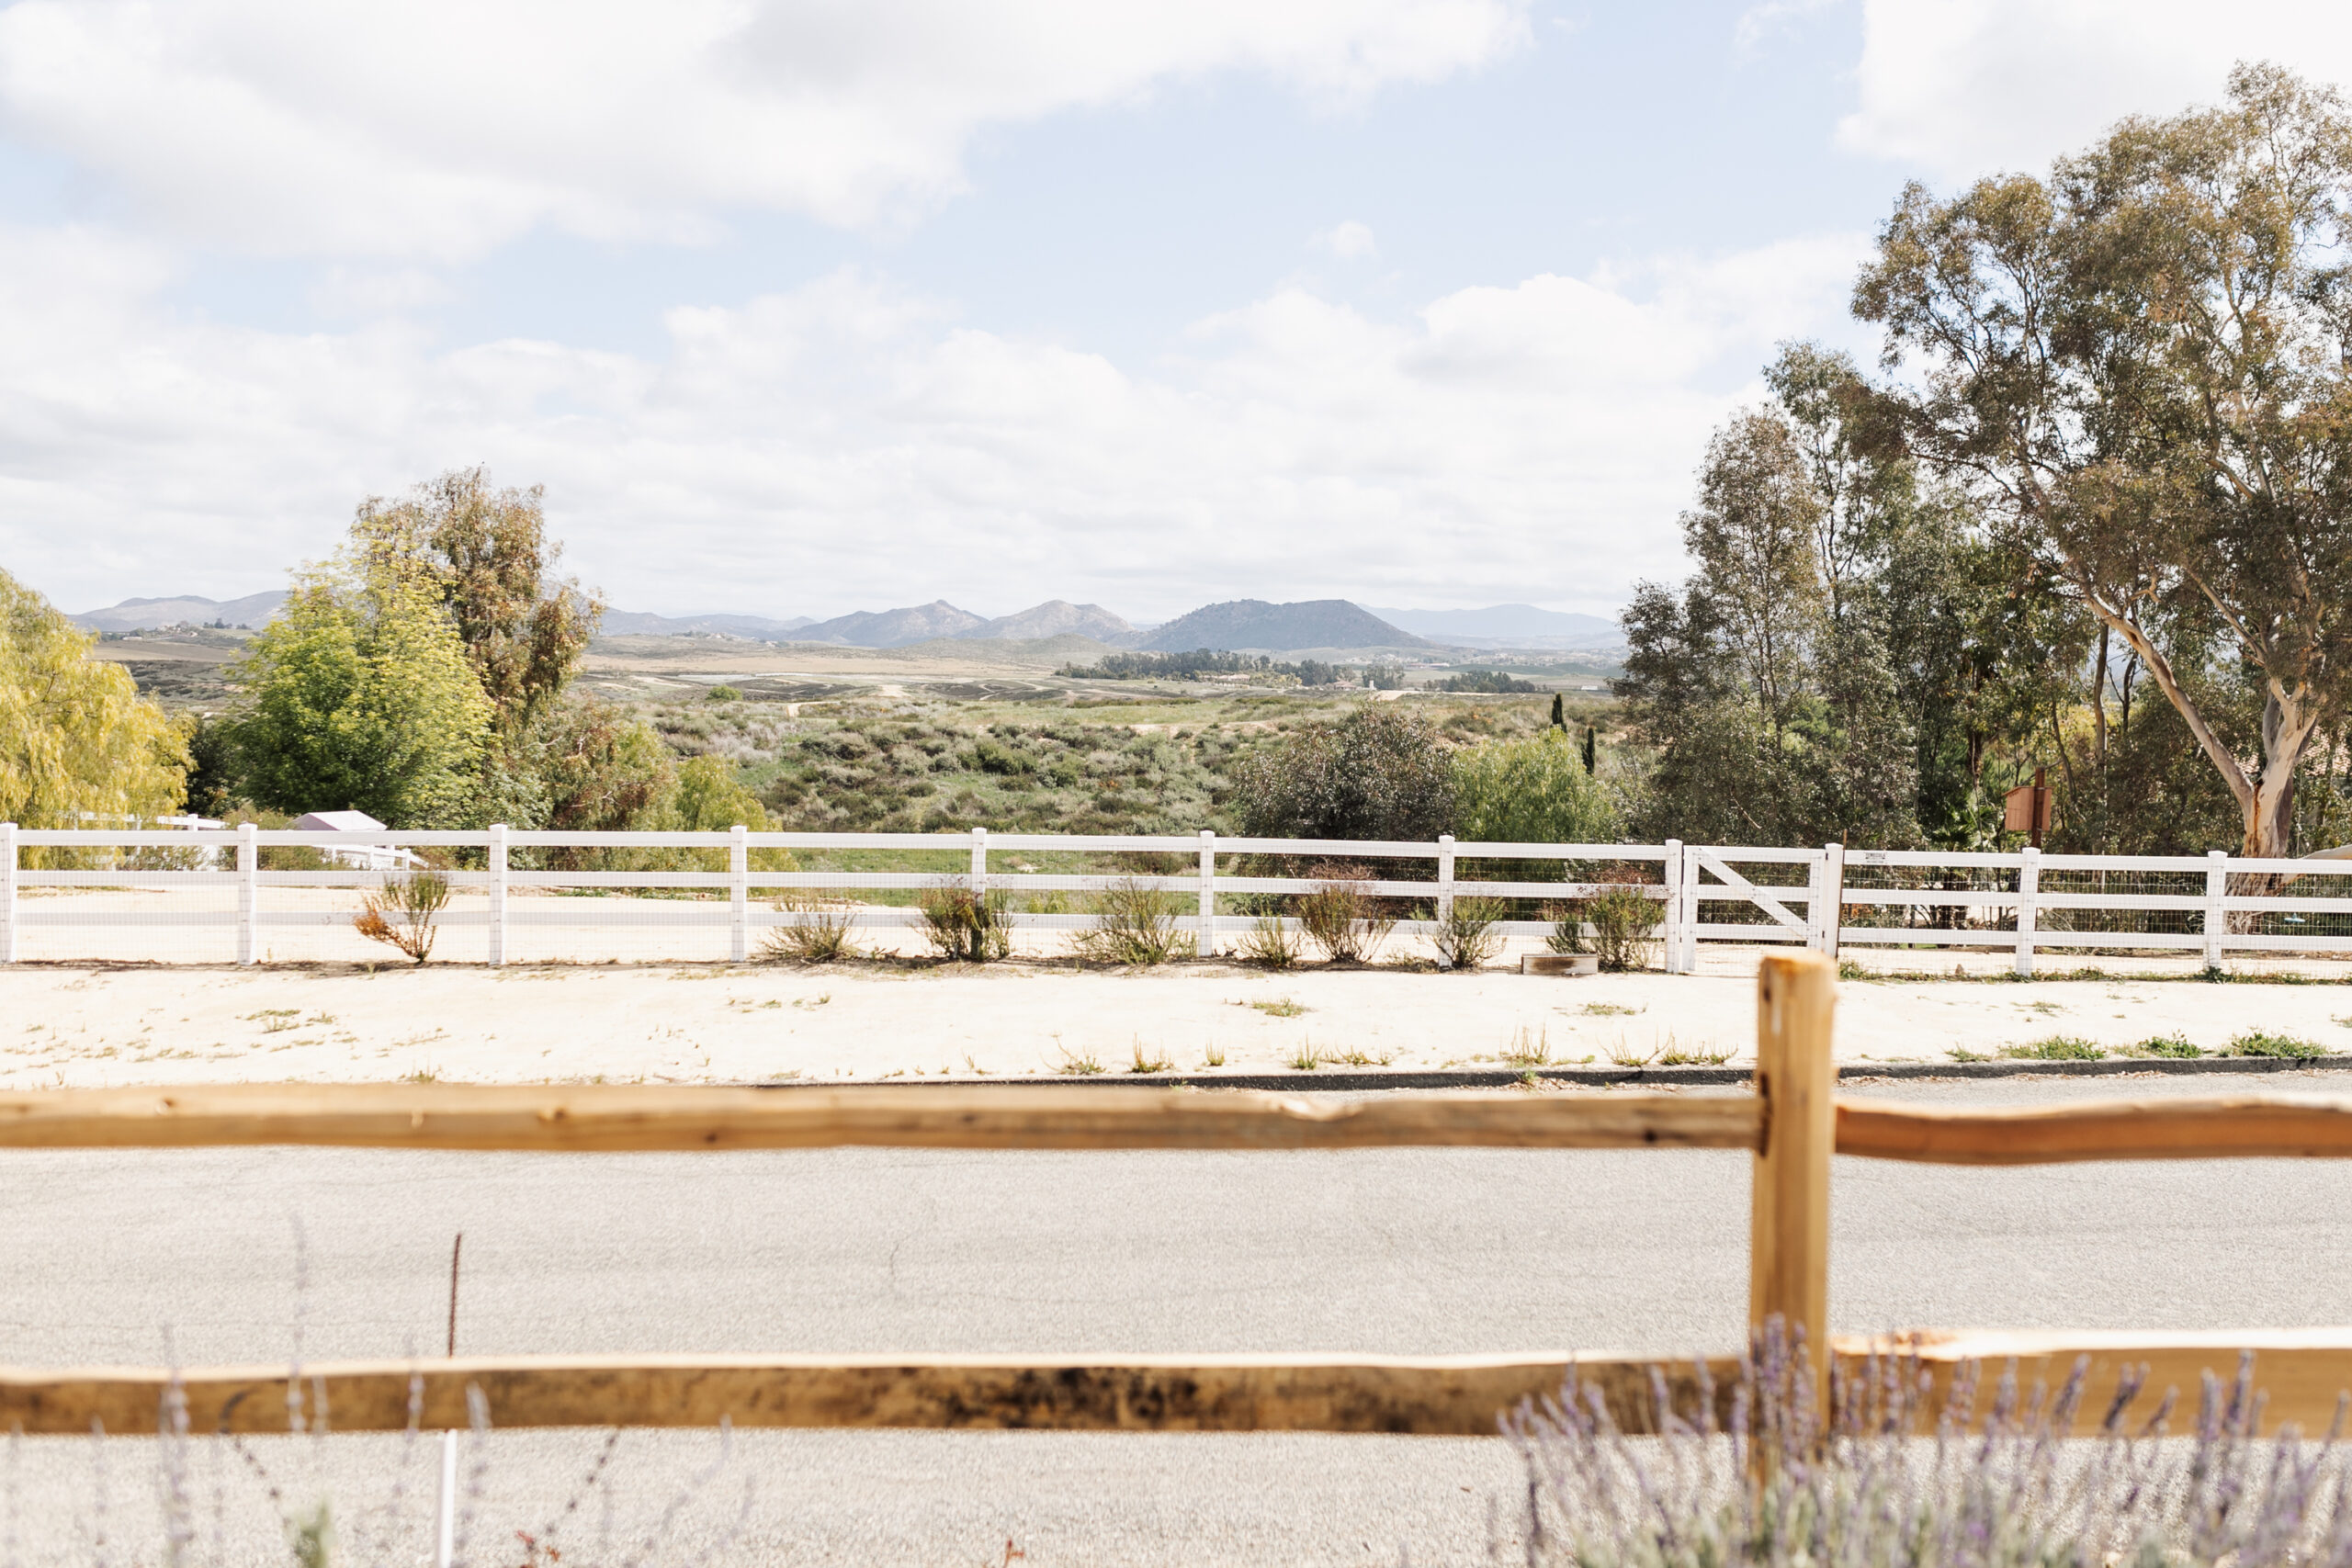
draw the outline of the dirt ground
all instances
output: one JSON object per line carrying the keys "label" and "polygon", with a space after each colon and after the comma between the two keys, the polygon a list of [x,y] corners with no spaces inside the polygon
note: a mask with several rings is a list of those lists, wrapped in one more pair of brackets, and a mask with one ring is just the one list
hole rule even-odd
{"label": "dirt ground", "polygon": [[[1129,1071],[1141,1060],[1179,1069],[1310,1073],[1296,1063],[1396,1067],[1751,1057],[1756,949],[1708,950],[1704,974],[1531,977],[1494,967],[1476,974],[1310,967],[1280,975],[1209,962],[1125,974],[1012,963],[990,966],[700,964],[394,967],[388,965],[102,967],[22,963],[0,971],[0,1089],[217,1081],[361,1080],[738,1082]],[[2209,1050],[2252,1028],[2352,1051],[2352,999],[2339,984],[2209,984],[2184,978],[1850,981],[1840,987],[1838,1052],[1847,1061],[1942,1061],[1955,1048],[1984,1054],[2059,1034],[2114,1046],[2176,1032]],[[2153,974],[2154,964],[2106,959],[2110,976]]]}

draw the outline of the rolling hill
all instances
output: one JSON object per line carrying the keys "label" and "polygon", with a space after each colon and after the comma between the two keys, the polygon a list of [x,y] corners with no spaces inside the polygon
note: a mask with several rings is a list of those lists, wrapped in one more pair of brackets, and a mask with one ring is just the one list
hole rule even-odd
{"label": "rolling hill", "polygon": [[1160,651],[1186,651],[1201,649],[1238,650],[1287,651],[1308,649],[1413,648],[1432,646],[1422,638],[1393,626],[1346,600],[1330,600],[1274,604],[1252,599],[1209,604],[1156,627],[1131,644],[1139,649]]}

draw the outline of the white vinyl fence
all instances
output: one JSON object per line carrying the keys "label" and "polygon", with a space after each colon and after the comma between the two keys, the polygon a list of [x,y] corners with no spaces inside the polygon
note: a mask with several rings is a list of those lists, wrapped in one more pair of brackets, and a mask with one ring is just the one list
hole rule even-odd
{"label": "white vinyl fence", "polygon": [[1073,932],[1093,924],[1090,895],[1134,884],[1182,896],[1187,912],[1178,920],[1205,955],[1228,951],[1262,914],[1340,871],[1406,913],[1396,934],[1425,940],[1462,897],[1504,901],[1504,934],[1540,942],[1577,901],[1628,883],[1661,904],[1660,949],[1668,971],[1694,972],[1701,942],[1795,943],[1835,954],[1843,944],[2010,951],[2018,974],[2031,974],[2037,952],[2064,949],[2195,951],[2210,967],[2233,952],[2352,953],[2352,861],[2249,861],[2228,857],[2105,857],[1684,845],[1387,842],[1168,835],[707,833],[309,832],[232,829],[30,829],[0,823],[0,960],[232,962],[387,960],[352,928],[362,896],[408,874],[386,851],[444,861],[452,889],[435,959],[498,964],[679,958],[745,962],[769,930],[809,918],[790,905],[822,897],[868,930],[919,926],[914,894],[946,883],[1007,897],[1006,923],[1017,932]]}

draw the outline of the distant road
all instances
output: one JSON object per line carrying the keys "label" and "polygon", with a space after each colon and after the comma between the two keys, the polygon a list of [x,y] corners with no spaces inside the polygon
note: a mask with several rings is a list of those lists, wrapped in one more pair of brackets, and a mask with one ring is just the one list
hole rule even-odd
{"label": "distant road", "polygon": [[[568,1157],[274,1150],[0,1155],[0,1359],[19,1363],[156,1362],[165,1323],[186,1363],[282,1359],[292,1350],[295,1218],[309,1236],[311,1285],[298,1303],[311,1358],[396,1355],[441,1344],[450,1234],[466,1231],[461,1351],[1498,1351],[1574,1347],[1673,1354],[1735,1344],[1746,1307],[1747,1156],[1488,1151],[1088,1155],[873,1151]],[[1510,1455],[1497,1442],[1263,1437],[1134,1438],[1033,1434],[746,1434],[738,1468],[760,1475],[749,1561],[998,1562],[1009,1532],[1029,1562],[1378,1562],[1472,1561],[1482,1551],[1486,1497],[1509,1486]],[[1832,1314],[1842,1329],[1950,1325],[2224,1328],[2352,1322],[2352,1166],[2264,1160],[1971,1171],[1840,1162]],[[2036,1103],[2129,1093],[2352,1092],[2352,1084],[2297,1077],[1902,1086],[1899,1098]],[[520,1433],[497,1440],[492,1493],[560,1498],[598,1438]],[[630,1437],[619,1462],[634,1504],[659,1511],[664,1483],[709,1450],[707,1437]],[[87,1446],[33,1444],[34,1464],[76,1478]],[[332,1462],[380,1470],[381,1446],[352,1438]]]}

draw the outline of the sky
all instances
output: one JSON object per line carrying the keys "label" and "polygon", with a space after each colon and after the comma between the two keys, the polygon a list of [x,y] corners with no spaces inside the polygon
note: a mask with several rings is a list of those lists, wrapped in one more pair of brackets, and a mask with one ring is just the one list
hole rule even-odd
{"label": "sky", "polygon": [[2041,169],[2120,117],[2215,100],[2233,60],[2270,59],[2332,84],[2352,81],[2352,7],[2254,0],[1781,0],[1600,5],[1557,0],[17,0],[0,11],[0,568],[74,611],[136,595],[244,595],[334,550],[357,502],[474,463],[505,485],[540,485],[569,568],[628,610],[820,616],[945,599],[986,615],[1063,597],[1148,621],[1238,596],[1458,608],[1508,601],[1613,615],[1635,581],[1683,572],[1678,522],[1710,429],[1761,395],[1760,367],[1791,338],[1876,353],[1846,310],[1854,272],[1907,180],[1947,191],[1986,173]]}

